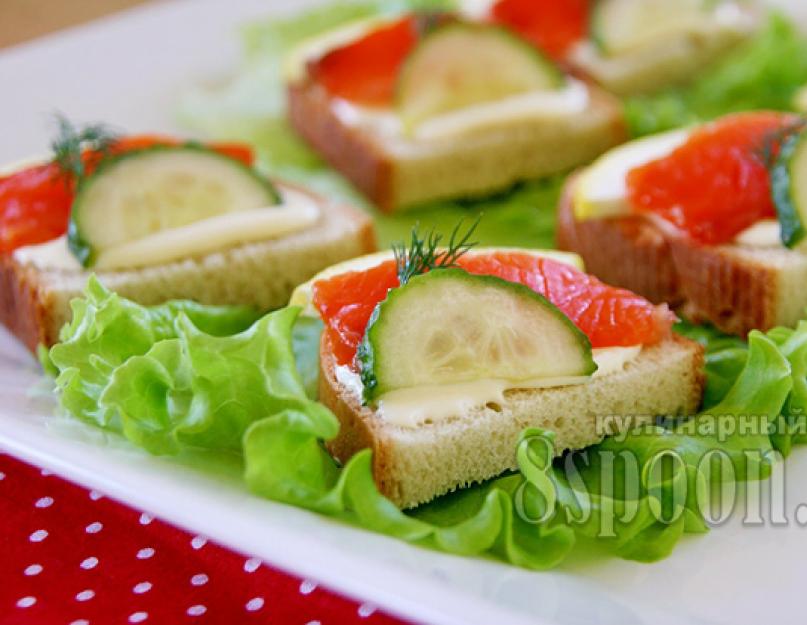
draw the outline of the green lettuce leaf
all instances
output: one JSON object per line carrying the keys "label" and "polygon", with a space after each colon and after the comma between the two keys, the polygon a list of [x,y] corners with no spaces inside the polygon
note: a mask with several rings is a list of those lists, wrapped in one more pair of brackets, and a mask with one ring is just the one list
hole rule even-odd
{"label": "green lettuce leaf", "polygon": [[[787,360],[792,371],[791,380],[792,388],[782,412],[771,425],[771,441],[774,448],[785,456],[789,454],[794,444],[804,444],[807,440],[807,321],[801,321],[796,329],[784,328],[775,328],[768,333],[768,337]],[[704,344],[707,348],[706,357],[707,385],[704,400],[704,408],[710,408],[723,400],[732,384],[746,364],[749,352],[747,344],[736,337],[728,337],[711,328],[682,323],[677,326],[677,331]]]}
{"label": "green lettuce leaf", "polygon": [[794,97],[799,88],[807,84],[807,39],[789,19],[779,13],[772,13],[764,27],[756,35],[700,74],[691,85],[680,89],[672,89],[656,95],[628,98],[625,102],[625,110],[629,127],[633,136],[642,136],[710,119],[732,112],[757,109],[792,110]]}
{"label": "green lettuce leaf", "polygon": [[[254,493],[429,548],[460,555],[488,555],[530,569],[550,569],[568,558],[577,545],[597,544],[601,552],[646,562],[666,557],[685,534],[708,531],[703,501],[738,480],[766,478],[777,450],[783,451],[804,438],[778,425],[796,426],[789,409],[799,415],[807,399],[807,321],[794,328],[752,333],[747,344],[704,329],[680,326],[707,344],[710,357],[730,352],[733,366],[709,364],[706,372],[721,371],[727,385],[718,402],[689,420],[641,427],[554,460],[554,434],[534,429],[524,431],[516,448],[517,471],[449,495],[405,513],[380,494],[373,480],[371,450],[362,450],[341,467],[322,444],[338,435],[338,420],[329,410],[306,395],[316,367],[316,350],[321,324],[297,325],[298,307],[272,312],[244,329],[255,314],[245,310],[207,307],[178,302],[156,307],[142,307],[107,291],[93,278],[84,298],[74,302],[75,319],[62,333],[62,342],[51,349],[49,360],[58,371],[57,386],[63,407],[78,419],[118,432],[152,454],[175,454],[197,450],[242,458],[245,482]],[[761,416],[758,429],[719,428],[736,422],[743,415]],[[704,472],[703,463],[710,454],[719,454],[730,470]]]}
{"label": "green lettuce leaf", "polygon": [[177,338],[158,341],[143,356],[133,356],[114,370],[100,398],[99,404],[120,419],[123,433],[128,439],[152,453],[176,453],[184,446],[240,453],[242,435],[251,424],[266,415],[288,410],[314,410],[319,407],[306,398],[303,382],[298,375],[290,339],[299,308],[286,308],[267,315],[244,332],[229,337],[217,337],[201,332],[183,312],[174,320]]}
{"label": "green lettuce leaf", "polygon": [[73,322],[62,330],[62,341],[51,349],[47,361],[58,372],[56,383],[62,406],[77,418],[120,433],[135,444],[154,454],[175,454],[185,447],[241,453],[241,437],[251,423],[268,415],[288,409],[325,410],[306,397],[306,383],[298,373],[295,343],[310,385],[317,368],[310,355],[322,325],[307,321],[297,326],[298,308],[286,308],[261,317],[250,308],[206,306],[191,302],[175,301],[152,307],[140,306],[111,292],[93,277],[89,282],[84,298],[73,301]]}
{"label": "green lettuce leaf", "polygon": [[[249,487],[257,494],[333,516],[362,527],[425,546],[460,555],[478,555],[488,552],[516,565],[537,569],[550,568],[560,563],[568,554],[574,544],[574,532],[564,525],[533,526],[516,514],[513,498],[523,480],[517,476],[501,478],[481,487],[466,489],[420,509],[413,515],[407,515],[379,493],[373,481],[371,451],[358,452],[342,469],[337,466],[318,441],[331,425],[322,415],[311,416],[286,412],[255,423],[244,437],[245,478]],[[544,462],[544,472],[552,466],[550,460]],[[539,486],[552,489],[548,479]],[[533,431],[525,436],[541,436],[541,432]],[[533,473],[542,471],[529,466]]]}
{"label": "green lettuce leaf", "polygon": [[302,315],[297,318],[292,333],[292,345],[298,370],[307,395],[312,399],[317,399],[318,395],[319,363],[319,353],[320,339],[324,326],[321,319]]}
{"label": "green lettuce leaf", "polygon": [[59,343],[50,350],[47,358],[41,358],[47,365],[45,369],[58,374],[56,381],[64,408],[73,415],[104,428],[120,429],[120,424],[114,412],[98,401],[114,370],[130,357],[146,353],[156,342],[176,336],[174,321],[178,314],[183,314],[201,329],[213,335],[227,335],[241,330],[252,324],[261,315],[249,307],[227,307],[205,306],[190,301],[174,301],[160,306],[148,307],[140,306],[109,291],[94,276],[89,279],[85,297],[72,301],[72,321],[62,329]]}

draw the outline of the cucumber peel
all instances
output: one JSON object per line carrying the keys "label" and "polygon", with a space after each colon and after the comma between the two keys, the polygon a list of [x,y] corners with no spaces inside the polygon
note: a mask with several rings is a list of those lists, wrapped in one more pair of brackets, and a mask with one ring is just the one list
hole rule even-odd
{"label": "cucumber peel", "polygon": [[404,388],[452,384],[487,379],[499,379],[515,381],[590,376],[597,369],[588,337],[548,300],[528,287],[492,276],[470,274],[458,268],[446,268],[415,276],[404,286],[392,290],[373,312],[357,354],[366,402],[371,402],[388,392]]}
{"label": "cucumber peel", "polygon": [[182,226],[229,212],[277,205],[280,201],[280,195],[270,181],[242,162],[199,144],[190,143],[176,146],[162,145],[136,150],[105,158],[92,174],[81,180],[72,204],[67,236],[69,249],[84,267],[92,267],[101,251],[142,238],[163,230]]}
{"label": "cucumber peel", "polygon": [[781,230],[781,238],[784,245],[789,248],[795,247],[801,243],[807,234],[807,131],[802,130],[791,135],[783,142],[777,159],[771,171],[771,190]]}

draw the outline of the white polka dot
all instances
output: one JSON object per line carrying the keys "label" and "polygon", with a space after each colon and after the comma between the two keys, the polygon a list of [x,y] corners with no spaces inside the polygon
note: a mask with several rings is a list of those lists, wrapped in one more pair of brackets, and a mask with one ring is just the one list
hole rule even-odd
{"label": "white polka dot", "polygon": [[35,507],[40,508],[45,508],[49,507],[54,503],[54,499],[51,497],[42,497],[35,502]]}
{"label": "white polka dot", "polygon": [[193,586],[201,586],[207,583],[210,580],[206,574],[197,574],[192,577],[190,581]]}
{"label": "white polka dot", "polygon": [[98,558],[94,557],[90,557],[83,560],[80,564],[81,569],[89,570],[95,568],[99,562]]}
{"label": "white polka dot", "polygon": [[305,625],[321,625],[321,622],[317,620],[315,621],[310,621]]}
{"label": "white polka dot", "polygon": [[299,592],[302,594],[307,595],[313,592],[317,588],[317,584],[310,580],[303,580],[299,587]]}
{"label": "white polka dot", "polygon": [[103,494],[95,490],[91,490],[89,493],[89,498],[94,501],[96,501],[100,500],[103,496]]}
{"label": "white polka dot", "polygon": [[40,564],[34,564],[27,566],[23,573],[27,576],[35,576],[42,572],[43,568]]}
{"label": "white polka dot", "polygon": [[191,616],[199,616],[205,613],[207,609],[204,605],[199,604],[192,606],[187,610],[187,614]]}
{"label": "white polka dot", "polygon": [[136,557],[139,559],[149,559],[155,554],[155,550],[150,547],[139,550]]}
{"label": "white polka dot", "polygon": [[43,468],[40,472],[42,476],[48,476],[52,475],[52,472],[50,470]]}
{"label": "white polka dot", "polygon": [[264,605],[264,599],[261,597],[256,597],[249,600],[245,606],[247,611],[257,611],[261,609]]}
{"label": "white polka dot", "polygon": [[249,573],[253,573],[255,571],[260,567],[262,563],[260,559],[256,558],[251,558],[246,560],[244,564],[244,570]]}
{"label": "white polka dot", "polygon": [[27,608],[32,606],[36,603],[37,599],[32,596],[27,596],[18,600],[16,605],[21,608]]}
{"label": "white polka dot", "polygon": [[148,525],[153,521],[153,517],[145,512],[144,512],[140,515],[139,522],[142,525]]}
{"label": "white polka dot", "polygon": [[143,594],[151,590],[152,586],[151,582],[141,582],[133,587],[133,592],[136,594]]}
{"label": "white polka dot", "polygon": [[148,618],[148,613],[140,611],[141,612],[136,612],[130,615],[128,619],[129,623],[140,623],[144,621]]}
{"label": "white polka dot", "polygon": [[201,536],[196,536],[192,538],[191,543],[192,548],[197,550],[203,548],[207,542],[207,539]]}
{"label": "white polka dot", "polygon": [[41,529],[34,532],[28,537],[31,542],[40,542],[44,540],[48,535],[48,531]]}
{"label": "white polka dot", "polygon": [[78,620],[74,621],[69,625],[90,625],[89,621],[85,619],[80,619]]}
{"label": "white polka dot", "polygon": [[358,611],[358,615],[363,618],[369,617],[376,612],[377,608],[372,604],[364,603],[359,606]]}
{"label": "white polka dot", "polygon": [[86,533],[92,534],[100,532],[103,528],[103,524],[97,521],[92,523],[85,528]]}
{"label": "white polka dot", "polygon": [[4,480],[6,476],[5,473],[1,472],[0,473],[0,481]]}
{"label": "white polka dot", "polygon": [[78,593],[75,597],[77,601],[83,602],[92,599],[95,595],[94,591],[88,589]]}

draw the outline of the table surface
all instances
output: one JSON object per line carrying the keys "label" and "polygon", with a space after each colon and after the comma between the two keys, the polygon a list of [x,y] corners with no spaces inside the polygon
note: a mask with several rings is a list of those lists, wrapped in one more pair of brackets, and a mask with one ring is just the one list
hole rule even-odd
{"label": "table surface", "polygon": [[144,3],[149,0],[2,0],[0,7],[0,48],[20,43],[68,27],[73,26],[125,9]]}
{"label": "table surface", "polygon": [[259,625],[267,623],[393,625],[401,625],[369,603],[349,601],[318,586],[316,582],[283,573],[255,558],[230,551],[199,535],[187,533],[145,512],[117,503],[103,494],[70,483],[49,472],[22,462],[0,451],[0,621],[5,625],[89,625],[119,623],[171,624],[176,623],[237,623]]}

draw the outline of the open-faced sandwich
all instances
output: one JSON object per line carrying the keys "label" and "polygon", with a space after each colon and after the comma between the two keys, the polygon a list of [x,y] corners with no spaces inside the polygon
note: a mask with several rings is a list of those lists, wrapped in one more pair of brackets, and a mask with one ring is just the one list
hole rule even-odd
{"label": "open-faced sandwich", "polygon": [[558,243],[561,248],[579,253],[590,271],[605,281],[639,292],[655,302],[668,302],[693,321],[708,321],[726,332],[744,335],[752,329],[766,330],[779,325],[792,326],[803,317],[807,302],[807,258],[804,241],[807,225],[807,134],[804,130],[805,120],[797,115],[772,112],[752,112],[732,115],[698,127],[670,132],[629,143],[608,153],[568,182],[559,210]]}
{"label": "open-faced sandwich", "polygon": [[545,52],[618,95],[630,95],[650,92],[691,80],[692,76],[752,34],[756,28],[757,18],[749,2],[729,0],[496,0],[467,1],[479,18],[505,25],[519,33]]}
{"label": "open-faced sandwich", "polygon": [[[516,466],[514,450],[521,432],[530,426],[554,431],[556,452],[587,447],[615,430],[652,421],[656,415],[691,414],[700,404],[703,381],[702,346],[670,332],[674,317],[665,305],[657,306],[626,290],[614,288],[583,272],[576,255],[509,248],[471,249],[453,237],[444,250],[434,238],[426,242],[415,235],[411,248],[359,258],[330,268],[296,291],[291,303],[321,317],[326,326],[321,341],[320,399],[340,420],[339,435],[327,444],[335,457],[344,462],[363,448],[372,448],[374,478],[381,492],[403,508],[415,506],[465,485],[486,480]],[[604,424],[609,415],[621,415],[620,423]]]}
{"label": "open-faced sandwich", "polygon": [[77,130],[64,121],[52,155],[8,166],[0,175],[0,321],[31,349],[55,343],[61,328],[71,317],[70,300],[81,294],[92,271],[106,287],[142,304],[154,304],[181,297],[209,304],[249,305],[264,311],[285,305],[293,288],[326,266],[375,249],[371,220],[348,206],[329,202],[298,187],[267,179],[253,168],[253,153],[247,146],[231,144],[204,145],[162,136],[117,136],[98,126]]}
{"label": "open-faced sandwich", "polygon": [[620,102],[599,89],[569,75],[549,57],[514,30],[501,25],[469,20],[455,14],[408,14],[403,16],[374,18],[345,26],[300,44],[286,59],[285,69],[291,122],[300,134],[339,171],[383,210],[390,211],[414,206],[433,200],[482,196],[503,190],[520,181],[562,172],[586,162],[626,138]]}

